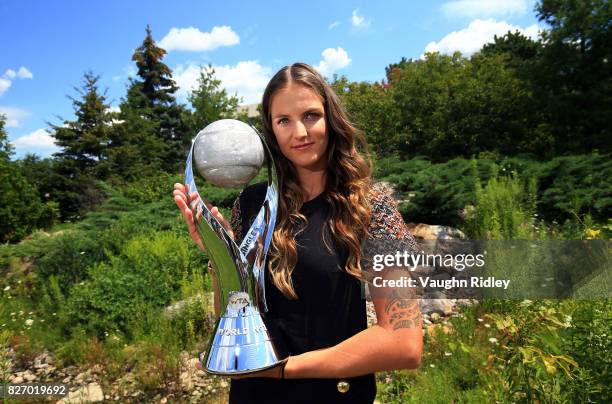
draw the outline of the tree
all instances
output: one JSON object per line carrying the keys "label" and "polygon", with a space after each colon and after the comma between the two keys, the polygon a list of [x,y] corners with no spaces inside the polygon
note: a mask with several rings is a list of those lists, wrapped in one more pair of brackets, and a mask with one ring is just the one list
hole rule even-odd
{"label": "tree", "polygon": [[36,228],[40,218],[44,213],[45,207],[39,200],[36,188],[21,175],[18,164],[12,161],[13,149],[8,140],[8,135],[4,128],[6,118],[0,114],[0,242],[10,241],[14,242],[19,240]]}
{"label": "tree", "polygon": [[365,134],[369,144],[374,152],[379,156],[397,153],[396,140],[396,135],[398,128],[399,111],[391,95],[392,88],[386,88],[379,83],[357,82],[349,82],[347,78],[343,77],[334,77],[334,81],[331,83],[332,87],[342,100],[354,125]]}
{"label": "tree", "polygon": [[154,114],[148,103],[146,96],[141,90],[142,84],[134,80],[130,80],[126,98],[122,100],[119,112],[113,114],[114,118],[111,130],[111,140],[108,150],[108,161],[107,170],[112,177],[121,181],[131,181],[143,176],[154,175],[161,170],[163,161],[167,152],[167,147],[162,138],[158,136],[159,128],[159,122],[153,118]]}
{"label": "tree", "polygon": [[190,118],[190,132],[194,135],[199,131],[212,122],[220,119],[237,118],[236,110],[241,100],[236,96],[230,96],[224,88],[221,88],[221,81],[215,78],[215,69],[210,65],[200,70],[200,75],[197,88],[193,90],[189,96],[189,100],[193,108]]}
{"label": "tree", "polygon": [[397,121],[396,148],[403,158],[419,155],[429,156],[436,162],[459,156],[469,157],[485,151],[513,154],[520,152],[532,151],[534,147],[530,138],[532,125],[529,112],[532,96],[514,70],[507,66],[507,55],[501,54],[487,56],[478,54],[469,59],[462,57],[458,52],[451,56],[428,52],[424,60],[412,60],[401,63],[403,67],[395,68],[390,86],[394,104],[398,109]]}
{"label": "tree", "polygon": [[62,125],[52,125],[52,135],[56,140],[56,144],[62,148],[59,152],[54,154],[56,161],[54,165],[55,176],[53,183],[55,188],[53,194],[59,203],[62,218],[66,219],[81,212],[92,208],[102,201],[102,195],[96,188],[94,182],[96,178],[104,177],[105,173],[99,169],[107,157],[107,150],[111,138],[110,133],[111,117],[108,112],[109,106],[106,101],[105,95],[100,93],[98,89],[99,76],[94,75],[91,71],[84,74],[83,87],[74,89],[80,94],[80,98],[69,97],[72,101],[76,119],[72,121],[64,120]]}
{"label": "tree", "polygon": [[151,28],[147,25],[145,38],[142,43],[134,52],[132,59],[136,64],[139,80],[132,80],[128,91],[127,108],[121,109],[132,109],[124,114],[124,118],[132,118],[131,114],[135,112],[142,118],[151,121],[148,125],[166,145],[162,159],[163,168],[168,171],[174,171],[183,163],[190,140],[188,129],[184,119],[186,112],[184,107],[177,104],[174,95],[178,88],[172,77],[171,69],[161,61],[167,52],[163,49],[157,46],[152,36]]}
{"label": "tree", "polygon": [[548,24],[550,29],[543,33],[544,45],[541,68],[544,73],[541,97],[546,97],[550,114],[551,127],[560,142],[560,151],[587,152],[595,148],[608,152],[611,150],[609,140],[612,136],[609,120],[612,115],[612,70],[610,66],[612,59],[612,6],[608,0],[541,0],[536,7],[538,19]]}
{"label": "tree", "polygon": [[84,74],[83,84],[80,89],[75,87],[75,91],[80,94],[81,98],[68,97],[72,100],[76,121],[64,120],[63,125],[51,125],[53,131],[52,135],[56,140],[56,144],[63,149],[55,154],[58,160],[70,160],[79,174],[92,173],[94,168],[102,159],[109,141],[109,131],[110,117],[108,113],[108,106],[105,95],[100,93],[98,89],[98,82],[100,77],[89,71]]}

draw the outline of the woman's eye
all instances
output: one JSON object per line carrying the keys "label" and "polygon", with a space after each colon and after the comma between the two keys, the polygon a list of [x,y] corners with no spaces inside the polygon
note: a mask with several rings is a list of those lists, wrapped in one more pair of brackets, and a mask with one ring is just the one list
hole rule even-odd
{"label": "woman's eye", "polygon": [[280,118],[277,122],[277,124],[282,125],[282,124],[286,124],[288,121],[288,119],[286,118]]}
{"label": "woman's eye", "polygon": [[306,114],[306,119],[311,120],[315,120],[319,118],[319,114],[310,112]]}

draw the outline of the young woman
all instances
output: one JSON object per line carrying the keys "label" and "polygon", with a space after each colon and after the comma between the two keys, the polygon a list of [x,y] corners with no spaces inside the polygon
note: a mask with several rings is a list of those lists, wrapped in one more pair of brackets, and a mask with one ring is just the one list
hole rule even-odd
{"label": "young woman", "polygon": [[[335,93],[320,75],[309,65],[297,63],[279,70],[265,89],[262,102],[264,133],[278,167],[279,179],[279,204],[277,222],[268,256],[266,295],[269,311],[268,315],[283,333],[292,355],[284,365],[231,381],[230,403],[284,402],[325,403],[329,402],[372,403],[376,394],[374,371],[414,368],[419,367],[422,345],[421,320],[418,301],[387,295],[373,299],[378,323],[367,329],[365,302],[361,292],[363,246],[366,241],[405,239],[414,244],[391,197],[372,185],[370,164],[357,150],[362,138],[350,123]],[[265,196],[265,183],[246,188],[235,202],[230,223],[213,207],[213,214],[240,240],[258,211]],[[192,237],[200,247],[204,248],[195,228],[188,190],[182,184],[175,184],[174,197],[186,220]]]}

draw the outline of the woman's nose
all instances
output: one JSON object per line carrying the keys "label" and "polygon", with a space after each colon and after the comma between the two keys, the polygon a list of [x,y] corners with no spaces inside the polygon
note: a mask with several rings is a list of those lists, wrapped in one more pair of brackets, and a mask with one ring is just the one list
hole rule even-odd
{"label": "woman's nose", "polygon": [[306,127],[302,121],[297,121],[297,122],[294,129],[294,135],[296,138],[300,138],[308,136],[308,132]]}

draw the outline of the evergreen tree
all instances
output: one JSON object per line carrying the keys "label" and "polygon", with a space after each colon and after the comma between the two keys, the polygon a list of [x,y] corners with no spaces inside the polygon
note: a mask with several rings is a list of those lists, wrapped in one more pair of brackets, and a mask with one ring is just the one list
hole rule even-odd
{"label": "evergreen tree", "polygon": [[140,79],[131,81],[125,108],[121,108],[126,110],[125,118],[131,118],[130,113],[137,110],[139,116],[150,121],[147,125],[165,144],[165,149],[162,158],[162,168],[169,171],[174,171],[178,169],[184,160],[190,138],[185,119],[186,111],[184,107],[176,103],[174,95],[178,88],[172,78],[170,68],[161,61],[166,54],[165,50],[157,46],[152,36],[151,28],[147,25],[145,38],[142,43],[134,52],[132,59],[137,65],[137,73]]}
{"label": "evergreen tree", "polygon": [[62,148],[59,152],[54,154],[56,160],[54,166],[55,176],[53,181],[54,195],[59,204],[62,218],[66,219],[92,208],[102,201],[102,195],[95,186],[94,182],[96,178],[104,177],[105,173],[99,169],[104,164],[110,139],[110,128],[111,122],[105,95],[100,93],[98,89],[99,77],[88,71],[84,76],[83,87],[74,89],[80,94],[80,98],[70,98],[73,103],[76,120],[72,121],[67,120],[61,125],[52,125],[52,135],[56,140],[56,144]]}
{"label": "evergreen tree", "polygon": [[74,175],[92,174],[95,166],[102,160],[109,141],[109,129],[110,119],[105,95],[100,93],[98,89],[99,76],[94,75],[91,71],[84,74],[83,87],[74,89],[80,94],[80,98],[69,97],[72,101],[76,118],[73,122],[65,119],[63,125],[51,125],[56,144],[63,149],[54,155],[61,161],[69,161],[76,171]]}
{"label": "evergreen tree", "polygon": [[189,96],[189,100],[193,108],[190,118],[190,133],[195,134],[209,124],[219,119],[238,118],[244,119],[246,117],[237,117],[236,110],[241,100],[236,96],[230,96],[225,89],[221,88],[221,81],[215,78],[215,71],[210,64],[207,68],[201,69],[197,88],[193,90]]}
{"label": "evergreen tree", "polygon": [[11,161],[13,150],[4,127],[6,119],[4,115],[0,115],[0,242],[10,241],[14,242],[19,240],[36,228],[39,219],[43,213],[44,207],[38,197],[36,188],[23,177],[16,162]]}

